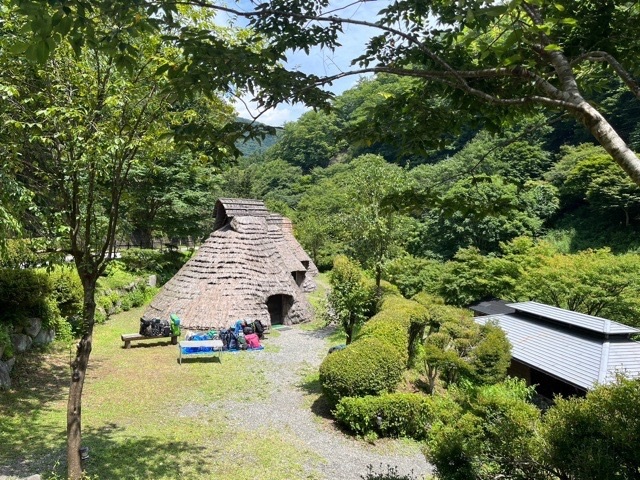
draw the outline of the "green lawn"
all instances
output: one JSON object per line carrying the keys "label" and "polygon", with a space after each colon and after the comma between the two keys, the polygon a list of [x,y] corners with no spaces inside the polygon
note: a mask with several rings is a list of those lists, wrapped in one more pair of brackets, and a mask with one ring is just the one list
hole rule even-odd
{"label": "green lawn", "polygon": [[[235,401],[240,409],[243,402],[259,400],[265,395],[265,370],[250,354],[224,355],[220,364],[217,358],[190,359],[177,364],[177,347],[172,345],[160,346],[144,342],[123,350],[119,334],[136,332],[142,309],[135,309],[115,316],[107,324],[96,326],[93,350],[83,396],[83,444],[91,449],[86,471],[93,479],[198,479],[205,478],[258,479],[317,478],[317,473],[303,466],[315,457],[313,453],[297,447],[287,431],[228,428],[224,410],[207,408],[215,400]],[[0,393],[0,474],[63,474],[65,461],[66,398],[68,392],[70,351],[65,348],[54,352],[23,357],[16,366],[18,379],[26,372],[28,380],[14,385],[14,390]]]}

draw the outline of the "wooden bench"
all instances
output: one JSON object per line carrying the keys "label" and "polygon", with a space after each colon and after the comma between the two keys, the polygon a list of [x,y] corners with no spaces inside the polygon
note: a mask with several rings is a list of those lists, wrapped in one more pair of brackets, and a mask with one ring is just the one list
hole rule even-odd
{"label": "wooden bench", "polygon": [[165,337],[157,336],[146,336],[135,333],[133,334],[121,334],[121,339],[124,343],[124,348],[126,349],[130,348],[132,341],[151,341],[149,340],[161,341],[170,339],[172,345],[176,345],[178,342],[178,336]]}
{"label": "wooden bench", "polygon": [[[213,355],[218,354],[219,361],[221,362],[221,354],[223,350],[223,344],[222,340],[201,340],[197,341],[181,341],[178,343],[179,351],[179,364],[181,364],[183,354],[184,355]],[[190,352],[183,352],[183,348],[198,348],[198,351]],[[201,351],[200,348],[210,348],[210,351]]]}

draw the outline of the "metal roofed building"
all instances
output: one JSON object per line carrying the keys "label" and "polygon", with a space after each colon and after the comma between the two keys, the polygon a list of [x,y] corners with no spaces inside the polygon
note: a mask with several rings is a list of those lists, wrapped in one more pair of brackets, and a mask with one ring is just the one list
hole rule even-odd
{"label": "metal roofed building", "polygon": [[597,384],[605,384],[613,381],[618,373],[631,377],[640,377],[640,343],[630,337],[640,334],[640,330],[611,320],[575,312],[535,302],[507,303],[515,312],[475,317],[475,321],[480,324],[494,322],[504,330],[512,346],[512,362],[509,373],[526,379],[529,384],[537,384],[539,393],[549,397],[556,393],[565,394],[583,394]]}

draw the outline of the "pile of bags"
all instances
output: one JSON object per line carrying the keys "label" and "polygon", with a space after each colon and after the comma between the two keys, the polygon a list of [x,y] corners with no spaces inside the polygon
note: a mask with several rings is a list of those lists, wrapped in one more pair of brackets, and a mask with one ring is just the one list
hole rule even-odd
{"label": "pile of bags", "polygon": [[264,338],[264,325],[258,320],[254,321],[242,320],[238,320],[233,328],[217,330],[211,330],[207,333],[193,334],[189,333],[186,337],[187,340],[199,340],[220,339],[223,343],[223,350],[233,351],[242,350],[259,350],[264,348],[259,341]]}
{"label": "pile of bags", "polygon": [[156,319],[148,320],[140,319],[140,325],[139,334],[144,336],[155,337],[161,337],[180,336],[180,320],[178,316],[174,314],[171,314],[170,321],[166,320]]}

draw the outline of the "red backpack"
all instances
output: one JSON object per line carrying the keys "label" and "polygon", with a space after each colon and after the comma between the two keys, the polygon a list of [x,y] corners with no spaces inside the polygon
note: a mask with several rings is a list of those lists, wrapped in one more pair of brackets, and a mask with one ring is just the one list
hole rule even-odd
{"label": "red backpack", "polygon": [[248,348],[258,348],[261,346],[259,340],[258,335],[254,333],[245,336]]}

